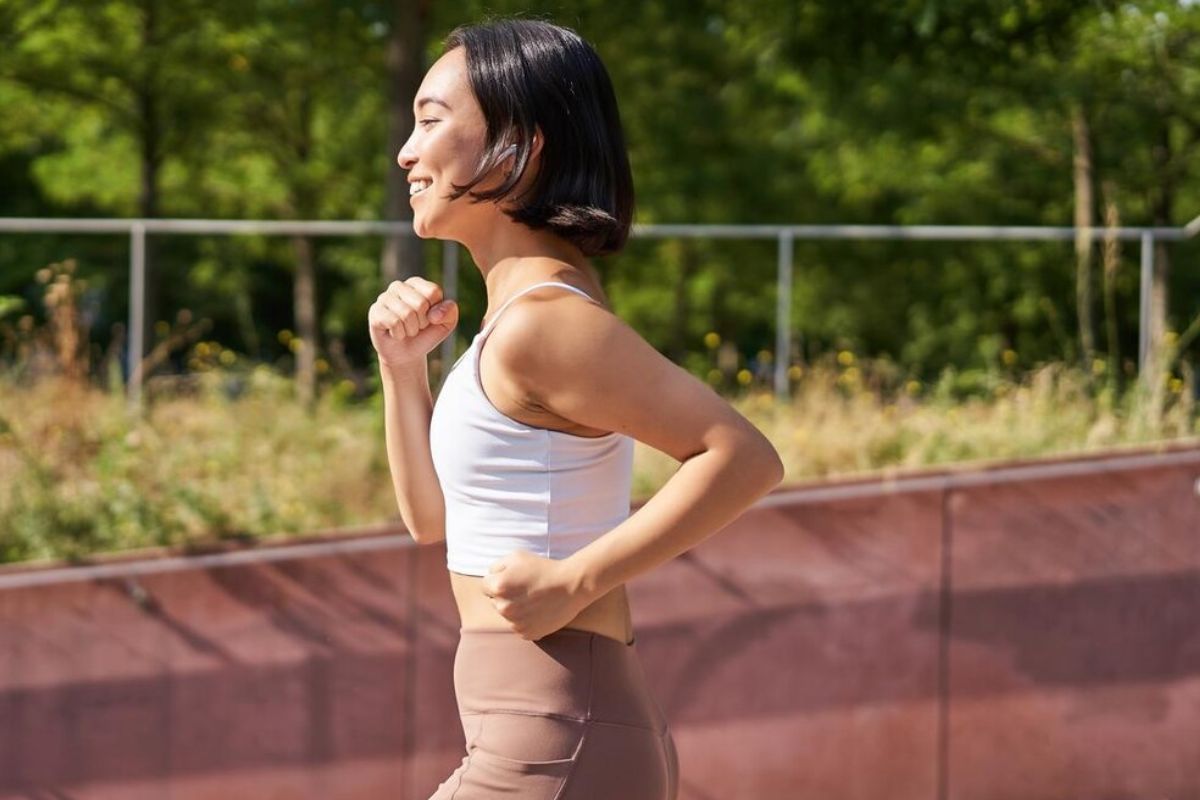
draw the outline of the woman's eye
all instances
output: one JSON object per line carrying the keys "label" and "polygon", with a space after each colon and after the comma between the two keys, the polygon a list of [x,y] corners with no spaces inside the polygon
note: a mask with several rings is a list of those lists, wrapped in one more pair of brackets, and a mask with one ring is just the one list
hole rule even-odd
{"label": "woman's eye", "polygon": [[432,123],[438,121],[435,119],[423,119],[419,121],[419,124],[424,125],[428,123]]}

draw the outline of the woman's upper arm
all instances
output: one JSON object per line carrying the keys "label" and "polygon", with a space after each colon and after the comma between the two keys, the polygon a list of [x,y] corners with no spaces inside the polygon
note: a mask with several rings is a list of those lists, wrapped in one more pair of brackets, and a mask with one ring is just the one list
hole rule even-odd
{"label": "woman's upper arm", "polygon": [[625,322],[608,310],[586,301],[517,305],[510,309],[504,338],[490,345],[525,397],[550,412],[583,425],[623,433],[681,461],[722,444],[762,445],[764,455],[778,459],[778,454],[761,432],[706,384],[658,352]]}

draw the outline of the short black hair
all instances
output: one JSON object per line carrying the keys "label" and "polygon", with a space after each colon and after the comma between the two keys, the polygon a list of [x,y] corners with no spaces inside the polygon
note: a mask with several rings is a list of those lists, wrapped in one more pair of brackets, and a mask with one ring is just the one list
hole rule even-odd
{"label": "short black hair", "polygon": [[[525,201],[505,214],[534,229],[548,229],[577,245],[586,257],[620,252],[628,238],[634,211],[633,180],[615,96],[608,72],[593,47],[574,31],[542,20],[504,18],[458,26],[449,33],[443,43],[445,52],[463,45],[472,89],[488,126],[484,154],[475,174],[465,185],[454,184],[453,200],[468,192],[476,202],[506,198],[526,170],[536,127],[543,133],[540,170],[534,182],[514,201]],[[491,191],[470,191],[509,154],[514,154],[513,167],[502,184]]]}

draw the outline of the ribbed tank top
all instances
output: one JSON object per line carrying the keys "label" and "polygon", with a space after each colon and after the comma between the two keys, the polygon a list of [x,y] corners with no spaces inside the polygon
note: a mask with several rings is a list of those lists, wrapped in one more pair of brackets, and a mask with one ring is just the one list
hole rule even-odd
{"label": "ribbed tank top", "polygon": [[488,336],[508,306],[520,296],[540,286],[557,285],[598,303],[591,295],[564,282],[545,281],[520,289],[504,303],[447,373],[434,405],[430,429],[431,455],[445,499],[446,548],[447,568],[457,573],[484,576],[492,563],[518,548],[552,559],[564,559],[629,517],[634,439],[618,432],[592,437],[527,425],[500,412],[485,395],[479,373],[479,355]]}

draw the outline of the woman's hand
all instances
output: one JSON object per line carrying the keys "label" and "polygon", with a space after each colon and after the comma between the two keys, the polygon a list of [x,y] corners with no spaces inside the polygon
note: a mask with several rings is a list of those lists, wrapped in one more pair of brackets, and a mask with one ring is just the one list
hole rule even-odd
{"label": "woman's hand", "polygon": [[402,281],[393,281],[379,296],[368,312],[368,323],[371,342],[377,351],[381,365],[388,367],[405,367],[424,362],[425,357],[457,326],[459,316],[457,304],[452,300],[443,298],[442,288],[437,284],[417,275]]}
{"label": "woman's hand", "polygon": [[562,628],[592,601],[580,591],[570,562],[542,557],[524,550],[517,550],[492,563],[482,583],[484,592],[492,601],[499,613],[509,621],[510,628],[524,639],[535,641]]}

